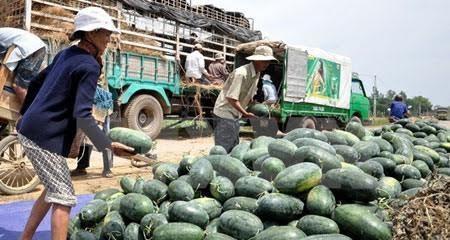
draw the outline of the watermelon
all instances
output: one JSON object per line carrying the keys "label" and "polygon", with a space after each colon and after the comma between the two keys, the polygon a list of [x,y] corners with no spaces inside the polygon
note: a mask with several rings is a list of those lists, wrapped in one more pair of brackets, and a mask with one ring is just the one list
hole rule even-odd
{"label": "watermelon", "polygon": [[108,213],[105,217],[103,221],[103,226],[101,230],[101,234],[102,238],[109,239],[123,239],[123,237],[126,226],[120,214],[116,211],[113,211]]}
{"label": "watermelon", "polygon": [[295,151],[298,147],[293,143],[285,139],[277,139],[268,145],[268,152],[271,157],[277,158],[281,160],[285,163],[289,163],[294,161],[294,157]]}
{"label": "watermelon", "polygon": [[157,213],[151,213],[146,215],[141,219],[140,223],[140,227],[146,239],[150,239],[154,230],[158,227],[160,226],[168,223],[167,219],[163,214]]}
{"label": "watermelon", "polygon": [[234,187],[235,187],[235,191],[237,196],[244,196],[253,198],[257,198],[261,195],[266,192],[271,192],[273,187],[271,183],[264,179],[258,177],[252,176],[246,176],[237,180]]}
{"label": "watermelon", "polygon": [[268,154],[268,150],[266,147],[262,147],[260,148],[256,148],[252,149],[245,153],[244,157],[243,157],[242,161],[247,167],[251,168],[253,165],[253,164],[258,158]]}
{"label": "watermelon", "polygon": [[166,184],[168,184],[179,177],[178,172],[178,170],[179,166],[175,164],[169,163],[163,163],[157,167],[154,173],[154,179],[160,180],[162,182]]}
{"label": "watermelon", "polygon": [[[321,167],[323,172],[327,172],[328,170],[333,169],[340,168],[341,165],[335,154],[332,154],[326,151],[321,148],[313,146],[305,146],[297,149],[295,153],[294,157],[297,162],[311,162],[316,164]],[[288,163],[287,166],[293,165]]]}
{"label": "watermelon", "polygon": [[240,143],[233,148],[230,153],[230,156],[237,159],[242,160],[245,154],[250,148],[250,142],[248,141],[244,141]]}
{"label": "watermelon", "polygon": [[123,239],[126,240],[144,240],[144,238],[143,234],[140,230],[140,225],[136,223],[130,223],[126,228],[124,232]]}
{"label": "watermelon", "polygon": [[122,198],[120,202],[120,214],[127,217],[129,219],[136,222],[140,222],[143,217],[148,214],[156,211],[154,206],[152,202],[149,198],[144,195],[135,193],[129,193]]}
{"label": "watermelon", "polygon": [[210,192],[213,197],[217,200],[223,202],[232,197],[235,195],[235,189],[233,184],[228,178],[219,176],[213,179],[210,184]]}
{"label": "watermelon", "polygon": [[143,194],[149,198],[153,201],[157,203],[159,203],[163,201],[167,198],[168,194],[168,186],[164,183],[158,180],[154,179],[153,180],[149,180],[144,183],[143,188]]}
{"label": "watermelon", "polygon": [[379,240],[384,240],[382,239],[390,240],[392,237],[391,232],[388,226],[374,214],[366,210],[366,209],[355,206],[355,204],[344,204],[336,208],[333,215],[333,219],[338,225],[340,229],[343,233],[348,233],[356,239]]}
{"label": "watermelon", "polygon": [[353,147],[344,145],[333,145],[334,149],[335,149],[337,154],[341,155],[347,163],[354,163],[359,160],[361,156],[360,156],[359,152],[354,149]]}
{"label": "watermelon", "polygon": [[339,233],[339,228],[335,221],[326,217],[321,216],[317,215],[305,215],[298,221],[297,228],[301,229],[306,235],[328,234]]}
{"label": "watermelon", "polygon": [[334,194],[336,198],[341,199],[345,199],[359,201],[370,201],[375,200],[377,196],[376,192],[376,188],[378,185],[377,179],[365,173],[358,172],[353,170],[345,169],[332,169],[325,174],[322,180],[322,184],[329,188]]}
{"label": "watermelon", "polygon": [[189,223],[181,222],[174,222],[166,224],[160,226],[155,229],[152,240],[202,240],[204,236],[203,230],[199,227],[195,225]]}
{"label": "watermelon", "polygon": [[346,126],[345,131],[346,131],[353,134],[359,138],[360,139],[362,139],[365,135],[365,130],[361,123],[353,121],[350,121]]}
{"label": "watermelon", "polygon": [[397,165],[394,171],[395,172],[395,176],[398,180],[402,180],[408,178],[419,179],[421,178],[421,174],[419,170],[413,166],[412,165],[404,164],[399,164],[401,165]]}
{"label": "watermelon", "polygon": [[190,182],[190,183],[194,189],[205,189],[214,177],[213,174],[214,169],[210,162],[206,159],[200,159],[193,164],[192,167],[189,172]]}
{"label": "watermelon", "polygon": [[206,240],[236,240],[236,239],[232,237],[225,234],[220,233],[216,232],[216,233],[207,234],[205,238],[203,239]]}
{"label": "watermelon", "polygon": [[193,199],[194,197],[194,191],[190,184],[184,181],[179,180],[175,180],[170,183],[168,187],[168,194],[171,200],[175,201],[178,200],[188,201]]}
{"label": "watermelon", "polygon": [[390,177],[382,177],[379,181],[379,183],[376,189],[377,194],[378,198],[383,198],[390,199],[398,197],[402,189],[401,190],[401,185],[399,181],[394,178]]}
{"label": "watermelon", "polygon": [[210,149],[209,155],[226,155],[227,153],[226,149],[223,146],[217,145]]}
{"label": "watermelon", "polygon": [[274,187],[282,193],[293,194],[299,193],[307,191],[320,183],[322,175],[321,169],[315,164],[306,162],[304,163],[300,163],[289,167],[281,171],[274,180]]}
{"label": "watermelon", "polygon": [[145,181],[143,178],[139,177],[136,180],[136,181],[133,187],[133,191],[131,192],[136,193],[143,194],[143,188]]}
{"label": "watermelon", "polygon": [[379,162],[375,161],[367,161],[365,162],[357,162],[356,165],[358,167],[366,173],[370,175],[379,179],[380,178],[384,176],[384,171],[383,167]]}
{"label": "watermelon", "polygon": [[280,159],[276,158],[270,157],[263,162],[261,166],[261,177],[269,181],[272,181],[278,174],[280,172],[285,169],[285,164]]}
{"label": "watermelon", "polygon": [[209,217],[209,219],[214,219],[220,216],[220,215],[222,211],[222,205],[216,199],[204,197],[203,198],[199,198],[191,200],[190,202],[196,204],[206,211]]}
{"label": "watermelon", "polygon": [[179,176],[183,175],[188,174],[190,169],[191,169],[193,164],[198,160],[199,160],[199,158],[192,156],[188,155],[184,155],[182,159],[179,164],[178,170],[178,174]]}
{"label": "watermelon", "polygon": [[261,221],[258,217],[251,213],[239,210],[230,210],[225,212],[220,216],[219,221],[219,231],[235,238],[239,240],[249,239],[255,236],[264,229],[263,223]]}
{"label": "watermelon", "polygon": [[221,176],[226,177],[234,183],[237,179],[241,178],[241,177],[250,175],[250,170],[246,167],[244,163],[237,159],[228,156],[214,155],[216,156],[211,156],[207,157],[208,161],[212,164],[213,168],[217,173],[218,176]]}
{"label": "watermelon", "polygon": [[113,195],[120,192],[120,190],[115,188],[109,188],[95,193],[94,198],[95,199],[99,199],[107,201],[108,198]]}
{"label": "watermelon", "polygon": [[178,201],[174,201],[169,207],[169,218],[170,222],[186,222],[191,223],[198,226],[202,228],[206,227],[209,221],[209,217],[207,212],[201,207],[197,204],[192,202]]}
{"label": "watermelon", "polygon": [[327,187],[322,185],[318,185],[311,189],[307,195],[306,206],[306,210],[311,214],[319,215],[329,217],[332,213],[336,205],[336,201],[333,194]]}
{"label": "watermelon", "polygon": [[121,178],[119,183],[122,189],[125,194],[133,192],[135,181],[136,183],[136,179],[132,178],[128,176],[125,176]]}
{"label": "watermelon", "polygon": [[298,218],[301,214],[303,210],[304,205],[302,201],[294,197],[285,194],[279,193],[270,193],[265,195],[258,199],[257,204],[258,205],[256,214],[263,219],[269,220],[268,219],[282,222],[285,221],[291,221]]}
{"label": "watermelon", "polygon": [[317,234],[319,235],[314,235],[308,236],[304,238],[301,239],[303,240],[353,240],[349,237],[341,234]]}
{"label": "watermelon", "polygon": [[94,225],[99,222],[105,217],[108,212],[108,206],[106,202],[106,201],[99,199],[94,199],[81,209],[79,214],[80,220],[83,225],[90,226]]}
{"label": "watermelon", "polygon": [[327,137],[328,138],[328,142],[333,145],[347,145],[347,141],[346,140],[343,136],[338,134],[335,132],[326,131],[322,131]]}
{"label": "watermelon", "polygon": [[335,153],[336,155],[336,150],[329,144],[326,142],[321,141],[316,139],[310,138],[299,138],[293,141],[293,142],[299,149],[299,147],[308,146],[313,146],[318,147],[334,155]]}
{"label": "watermelon", "polygon": [[246,197],[233,197],[229,199],[223,204],[223,211],[236,210],[240,210],[252,213],[256,213],[257,207],[258,209],[257,199]]}
{"label": "watermelon", "polygon": [[80,230],[71,235],[70,240],[97,240],[96,236],[92,233],[84,230]]}
{"label": "watermelon", "polygon": [[148,152],[152,149],[152,139],[146,134],[140,131],[135,130],[121,127],[117,127],[110,130],[108,134],[113,142],[118,142],[130,147],[134,148],[135,153],[144,154]]}
{"label": "watermelon", "polygon": [[354,144],[353,147],[360,155],[360,161],[365,161],[373,157],[374,157],[380,153],[380,149],[378,145],[374,142],[370,141],[361,141]]}
{"label": "watermelon", "polygon": [[307,236],[306,235],[306,234],[302,232],[302,231],[295,227],[289,226],[273,226],[257,234],[252,240],[293,240],[302,239]]}
{"label": "watermelon", "polygon": [[255,171],[261,171],[261,167],[264,161],[269,158],[273,158],[268,154],[264,155],[256,159],[253,163],[252,169]]}

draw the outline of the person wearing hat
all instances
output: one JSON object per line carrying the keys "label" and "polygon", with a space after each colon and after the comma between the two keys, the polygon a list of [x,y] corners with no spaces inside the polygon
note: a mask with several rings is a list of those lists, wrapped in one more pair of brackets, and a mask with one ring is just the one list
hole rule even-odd
{"label": "person wearing hat", "polygon": [[277,91],[275,86],[271,79],[271,76],[268,74],[264,74],[264,75],[262,78],[263,87],[264,99],[264,103],[271,105],[271,104],[275,104],[278,100]]}
{"label": "person wearing hat", "polygon": [[260,77],[260,73],[267,69],[271,62],[276,60],[273,55],[273,49],[267,46],[257,46],[253,55],[246,58],[251,62],[236,69],[230,74],[223,87],[215,103],[213,112],[215,116],[214,137],[215,145],[219,145],[225,148],[228,153],[239,143],[239,122],[240,118],[254,118],[255,115],[246,111],[248,105],[256,93],[258,82]]}
{"label": "person wearing hat", "polygon": [[103,9],[96,7],[88,7],[79,11],[74,20],[75,28],[70,40],[79,40],[78,44],[62,50],[54,57],[53,61],[30,82],[28,92],[21,110],[22,117],[17,124],[18,137],[27,157],[31,161],[36,173],[44,186],[44,190],[34,204],[22,235],[20,239],[32,239],[39,224],[51,207],[51,229],[52,239],[66,239],[71,207],[76,204],[76,198],[67,163],[65,159],[68,155],[76,133],[79,127],[88,136],[98,150],[105,154],[130,155],[133,149],[119,143],[112,142],[100,129],[92,116],[92,106],[97,83],[102,67],[102,55],[106,48],[112,33],[119,33],[110,17]]}
{"label": "person wearing hat", "polygon": [[212,79],[212,83],[218,85],[223,84],[228,77],[229,73],[226,67],[225,63],[225,59],[222,53],[216,53],[215,56],[215,61],[210,64],[208,68],[210,74]]}
{"label": "person wearing hat", "polygon": [[[5,66],[12,72],[15,74],[12,88],[22,104],[24,101],[30,81],[35,77],[39,71],[45,57],[46,49],[46,45],[39,37],[32,33],[21,29],[5,27],[0,29],[0,61],[2,60],[10,47],[14,47],[14,48],[8,58],[4,62]],[[4,89],[0,89],[1,92]]]}
{"label": "person wearing hat", "polygon": [[[212,79],[205,67],[205,62],[204,57],[201,52],[203,48],[204,47],[200,44],[198,43],[194,45],[194,51],[187,56],[185,66],[186,74],[186,78],[188,78],[190,82],[204,84],[209,86],[210,82],[208,79]],[[206,77],[207,79],[204,78]]]}

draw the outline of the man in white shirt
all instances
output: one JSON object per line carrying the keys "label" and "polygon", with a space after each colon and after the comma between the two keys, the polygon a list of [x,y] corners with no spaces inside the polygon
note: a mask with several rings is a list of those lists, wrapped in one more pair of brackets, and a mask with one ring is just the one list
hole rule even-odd
{"label": "man in white shirt", "polygon": [[278,99],[277,92],[276,88],[271,79],[271,77],[269,74],[265,74],[262,79],[263,85],[264,98],[264,102],[268,104],[274,104],[276,103]]}
{"label": "man in white shirt", "polygon": [[[204,57],[201,53],[201,52],[203,48],[201,44],[195,44],[194,47],[194,51],[188,55],[186,61],[185,66],[186,72],[186,76],[190,81],[191,82],[209,85],[210,83],[209,79],[212,77],[210,75],[207,71],[205,67],[205,62]],[[207,79],[204,78],[205,75]]]}
{"label": "man in white shirt", "polygon": [[13,89],[22,103],[25,98],[30,81],[38,74],[42,63],[45,57],[46,49],[46,44],[37,36],[25,30],[14,28],[0,28],[0,58],[2,61],[6,53],[11,46],[16,46],[4,63],[9,70],[15,74],[15,79]]}

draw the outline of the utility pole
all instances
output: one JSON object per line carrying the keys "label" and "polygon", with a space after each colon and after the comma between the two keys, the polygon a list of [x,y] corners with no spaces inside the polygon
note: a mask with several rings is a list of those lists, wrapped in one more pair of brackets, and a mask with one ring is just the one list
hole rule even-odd
{"label": "utility pole", "polygon": [[373,94],[373,118],[376,118],[377,112],[375,111],[377,111],[376,107],[377,97],[377,88],[376,83],[377,77],[375,73],[374,77]]}

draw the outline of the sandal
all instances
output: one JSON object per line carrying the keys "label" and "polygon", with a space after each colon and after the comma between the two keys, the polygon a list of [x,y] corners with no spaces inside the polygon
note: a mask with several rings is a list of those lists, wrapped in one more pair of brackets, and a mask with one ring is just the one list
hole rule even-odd
{"label": "sandal", "polygon": [[71,171],[70,170],[70,175],[73,177],[78,176],[82,176],[87,175],[87,173],[86,169],[77,169],[79,168],[75,169]]}

